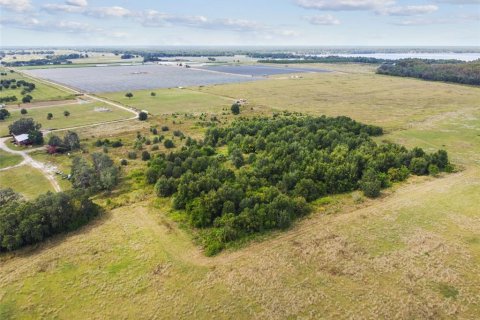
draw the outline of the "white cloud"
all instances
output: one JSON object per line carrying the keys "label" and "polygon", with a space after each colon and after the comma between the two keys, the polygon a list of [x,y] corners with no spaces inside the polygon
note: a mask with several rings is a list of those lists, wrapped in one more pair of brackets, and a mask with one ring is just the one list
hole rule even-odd
{"label": "white cloud", "polygon": [[30,0],[0,0],[0,7],[5,9],[8,10],[18,12],[25,12],[30,10],[33,8],[31,3]]}
{"label": "white cloud", "polygon": [[88,5],[88,4],[87,0],[67,0],[66,3],[68,5],[76,6],[81,7],[87,7]]}
{"label": "white cloud", "polygon": [[42,21],[34,17],[13,17],[3,18],[0,18],[0,25],[13,28],[37,31],[42,32],[48,32],[69,33],[91,35],[96,35],[117,38],[124,38],[128,36],[128,34],[124,32],[113,31],[94,26],[86,23],[67,20],[51,21]]}
{"label": "white cloud", "polygon": [[410,5],[408,6],[399,6],[387,7],[377,10],[377,13],[384,15],[401,16],[407,16],[427,14],[432,13],[438,10],[438,6],[434,5]]}
{"label": "white cloud", "polygon": [[436,0],[436,2],[441,3],[445,3],[461,5],[467,4],[480,4],[480,0]]}
{"label": "white cloud", "polygon": [[42,6],[42,9],[50,13],[62,12],[65,13],[84,13],[85,11],[84,7],[70,5],[66,4],[46,4]]}
{"label": "white cloud", "polygon": [[325,15],[319,15],[307,17],[305,17],[305,19],[314,25],[338,25],[340,24],[340,20],[339,20],[335,17],[333,15],[327,14]]}
{"label": "white cloud", "polygon": [[360,10],[373,10],[381,8],[390,5],[392,5],[396,2],[392,0],[296,0],[297,5],[304,8],[308,9],[327,10],[337,11]]}
{"label": "white cloud", "polygon": [[92,8],[85,11],[85,14],[89,16],[100,18],[111,17],[124,17],[131,16],[132,12],[129,10],[125,8],[118,6],[115,6],[111,7],[102,7]]}

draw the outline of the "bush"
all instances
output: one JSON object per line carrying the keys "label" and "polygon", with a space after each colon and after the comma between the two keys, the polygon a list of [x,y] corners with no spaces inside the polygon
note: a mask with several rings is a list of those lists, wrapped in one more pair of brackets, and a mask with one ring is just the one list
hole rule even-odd
{"label": "bush", "polygon": [[133,151],[132,151],[128,153],[128,159],[129,159],[133,160],[137,158],[137,153]]}
{"label": "bush", "polygon": [[372,198],[378,197],[380,195],[381,187],[382,184],[376,172],[372,170],[368,170],[364,175],[360,183],[361,190],[362,190],[365,196]]}
{"label": "bush", "polygon": [[231,106],[231,110],[232,114],[236,115],[240,114],[240,104],[236,103],[235,103]]}
{"label": "bush", "polygon": [[151,157],[149,152],[147,151],[143,151],[142,154],[141,158],[143,161],[147,161],[150,160]]}
{"label": "bush", "polygon": [[163,132],[169,131],[169,127],[167,126],[162,126],[161,129]]}
{"label": "bush", "polygon": [[120,163],[122,166],[127,166],[128,165],[128,161],[126,159],[122,159]]}
{"label": "bush", "polygon": [[159,146],[158,145],[154,145],[151,147],[151,151],[158,151],[159,150]]}
{"label": "bush", "polygon": [[165,148],[170,149],[170,148],[174,148],[175,146],[174,142],[172,140],[168,139],[167,138],[164,142],[164,144]]}
{"label": "bush", "polygon": [[139,113],[138,118],[140,121],[144,121],[147,120],[148,116],[148,113],[142,111],[142,112]]}
{"label": "bush", "polygon": [[26,115],[28,112],[26,109],[22,108],[20,112],[22,115]]}

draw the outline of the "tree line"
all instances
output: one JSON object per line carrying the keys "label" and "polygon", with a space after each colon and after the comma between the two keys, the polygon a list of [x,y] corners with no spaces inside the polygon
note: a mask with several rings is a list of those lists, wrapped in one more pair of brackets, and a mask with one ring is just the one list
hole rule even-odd
{"label": "tree line", "polygon": [[443,61],[439,60],[407,59],[402,59],[394,62],[384,63],[377,69],[377,73],[380,74],[405,77],[412,77],[426,80],[452,82],[457,83],[475,85],[480,85],[480,60],[469,62],[464,62],[453,60],[447,60]]}
{"label": "tree line", "polygon": [[[181,150],[165,155],[160,155],[151,160],[145,174],[148,183],[154,184],[157,195],[161,197],[173,197],[173,208],[182,211],[189,224],[199,230],[200,237],[207,254],[215,254],[231,242],[255,233],[288,227],[297,218],[310,212],[310,202],[327,195],[349,192],[360,188],[368,197],[378,196],[381,189],[389,186],[392,182],[405,180],[411,173],[421,175],[451,170],[447,153],[442,150],[429,155],[419,148],[408,150],[400,145],[389,143],[377,145],[370,137],[381,135],[384,131],[379,127],[362,124],[346,117],[335,118],[298,116],[279,117],[270,118],[239,119],[226,128],[213,127],[208,130],[202,142],[187,138],[186,144]],[[218,151],[219,147],[227,147],[228,155]]]}
{"label": "tree line", "polygon": [[271,57],[267,55],[268,59],[264,59],[257,61],[260,63],[285,64],[297,64],[320,63],[354,63],[377,64],[383,63],[389,60],[367,57],[351,57],[331,56],[323,57],[313,56],[291,55],[286,54],[284,58],[275,58],[278,56],[282,57],[285,54],[272,54]]}
{"label": "tree line", "polygon": [[100,207],[93,203],[89,198],[87,193],[81,190],[75,190],[57,193],[48,193],[40,196],[34,200],[26,201],[19,195],[14,192],[10,189],[0,189],[0,252],[5,251],[12,251],[26,245],[38,243],[51,236],[64,232],[74,230],[85,224],[100,213]]}

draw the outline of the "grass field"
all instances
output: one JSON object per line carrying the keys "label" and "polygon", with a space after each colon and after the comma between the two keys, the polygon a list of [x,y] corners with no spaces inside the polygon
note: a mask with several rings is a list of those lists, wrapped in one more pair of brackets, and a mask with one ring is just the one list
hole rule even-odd
{"label": "grass field", "polygon": [[15,191],[21,194],[28,199],[32,199],[48,191],[54,191],[50,183],[41,172],[28,166],[21,166],[10,170],[0,171],[0,186],[3,188],[11,188]]}
{"label": "grass field", "polygon": [[456,111],[460,108],[477,106],[480,99],[480,90],[471,87],[376,75],[372,73],[323,73],[321,74],[304,74],[301,79],[294,79],[284,76],[278,76],[274,80],[212,86],[198,89],[202,92],[236,99],[241,98],[247,99],[250,104],[259,108],[272,108],[278,110],[296,111],[314,114],[339,115],[351,116],[357,120],[382,126],[391,129],[406,129],[418,122],[438,114]]}
{"label": "grass field", "polygon": [[[229,109],[235,98],[226,98],[194,91],[185,89],[159,89],[157,90],[146,90],[132,91],[134,96],[130,99],[125,96],[126,92],[99,94],[101,96],[123,104],[146,110],[153,114],[158,115],[177,112],[183,113],[216,112],[221,112],[223,108]],[[151,96],[151,92],[155,92],[157,96]]]}
{"label": "grass field", "polygon": [[21,156],[8,153],[2,150],[0,150],[0,169],[8,167],[17,165],[18,164],[22,161],[22,157]]}
{"label": "grass field", "polygon": [[[123,119],[127,119],[132,117],[131,113],[121,109],[98,102],[94,102],[90,103],[84,103],[40,107],[28,109],[28,114],[22,116],[19,109],[10,109],[11,116],[5,120],[0,122],[0,136],[7,135],[8,133],[8,126],[15,121],[23,117],[26,118],[32,118],[36,121],[42,124],[42,129],[59,129],[103,122]],[[105,107],[111,110],[110,112],[101,112],[95,111],[95,107]],[[53,116],[52,120],[47,120],[47,114],[52,112]],[[64,111],[69,111],[70,115],[66,118],[63,114]]]}
{"label": "grass field", "polygon": [[[33,98],[32,102],[45,101],[58,100],[73,99],[73,95],[57,88],[53,86],[25,77],[17,72],[11,73],[7,70],[3,68],[0,68],[0,72],[7,72],[7,76],[0,76],[0,79],[10,79],[23,80],[35,83],[35,88],[30,94]],[[9,96],[15,95],[19,101],[9,104],[16,104],[21,103],[22,96],[21,94],[22,88],[12,89],[3,89],[0,93],[0,97]]]}
{"label": "grass field", "polygon": [[355,73],[338,73],[293,80],[282,79],[260,82],[256,92],[254,84],[225,85],[201,89],[210,93],[235,97],[239,94],[258,110],[286,109],[318,114],[343,114],[369,123],[385,125],[389,132],[379,140],[387,139],[409,146],[420,146],[430,150],[446,148],[461,171],[438,177],[415,177],[385,192],[381,199],[357,201],[351,194],[338,196],[333,203],[325,205],[287,231],[274,233],[238,249],[228,251],[209,259],[194,244],[189,233],[171,220],[169,200],[153,200],[150,190],[133,190],[128,194],[112,195],[113,201],[133,204],[112,210],[81,230],[54,238],[39,246],[0,256],[0,318],[58,318],[62,319],[115,318],[276,319],[387,319],[476,319],[480,313],[480,216],[478,196],[480,192],[480,112],[478,106],[480,90],[471,87]]}

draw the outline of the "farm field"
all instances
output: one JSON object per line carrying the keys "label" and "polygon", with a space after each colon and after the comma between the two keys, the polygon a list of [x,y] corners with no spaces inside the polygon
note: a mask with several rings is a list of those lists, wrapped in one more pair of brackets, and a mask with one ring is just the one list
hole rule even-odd
{"label": "farm field", "polygon": [[[40,245],[0,256],[0,318],[59,318],[78,319],[87,317],[192,318],[246,319],[327,318],[475,319],[480,312],[480,213],[478,209],[478,196],[480,192],[480,89],[472,87],[376,75],[346,66],[349,72],[306,74],[300,79],[278,76],[262,82],[219,85],[191,90],[154,90],[158,96],[150,97],[151,90],[135,91],[130,103],[123,93],[104,95],[110,99],[149,110],[155,115],[149,123],[167,122],[157,115],[162,113],[216,111],[210,108],[224,101],[227,107],[233,99],[246,98],[249,106],[241,111],[248,116],[250,107],[266,114],[280,110],[297,111],[318,115],[346,115],[363,122],[383,126],[388,132],[378,140],[389,140],[409,147],[420,146],[429,151],[445,148],[460,171],[438,177],[415,177],[386,191],[380,199],[357,201],[354,194],[339,195],[287,231],[269,234],[236,249],[224,252],[214,258],[206,258],[194,242],[191,234],[174,221],[168,200],[154,199],[152,190],[133,190],[116,198],[112,195],[113,202],[124,203],[78,231],[53,238]],[[108,125],[108,135],[123,137],[121,132],[148,131],[148,123],[135,123],[135,127],[124,128],[117,124]],[[84,134],[99,136],[104,129],[89,128]],[[169,120],[170,131],[187,125],[175,124]],[[66,164],[65,159],[58,159],[60,167]]]}
{"label": "farm field", "polygon": [[[7,75],[0,75],[0,79],[10,79],[23,80],[35,83],[35,89],[30,94],[33,98],[32,102],[45,101],[59,100],[74,99],[73,95],[70,94],[51,85],[49,85],[39,81],[33,80],[18,73],[11,73],[7,70],[3,68],[0,68],[0,72],[7,72]],[[16,104],[21,103],[21,99],[22,97],[21,93],[22,89],[18,88],[16,89],[4,89],[0,91],[0,97],[10,96],[14,95],[17,96],[18,101],[11,104]]]}
{"label": "farm field", "polygon": [[[232,98],[226,98],[200,92],[184,89],[173,88],[171,89],[144,90],[132,91],[134,97],[130,98],[125,97],[125,92],[107,93],[99,94],[99,96],[107,98],[125,105],[135,107],[139,109],[146,110],[155,115],[159,115],[164,113],[185,112],[191,113],[206,112],[218,112],[225,108],[229,108],[234,101]],[[155,92],[155,96],[151,96],[151,92]]]}
{"label": "farm field", "polygon": [[14,166],[18,164],[22,161],[22,157],[21,156],[8,153],[2,150],[0,150],[0,169],[3,169],[7,167]]}
{"label": "farm field", "polygon": [[121,92],[145,89],[171,88],[229,83],[248,82],[255,80],[265,79],[264,75],[276,75],[282,73],[322,72],[325,70],[308,68],[284,68],[276,66],[243,65],[233,66],[215,66],[200,68],[190,68],[151,64],[146,65],[118,66],[79,68],[69,68],[24,70],[27,74],[60,83],[92,93],[109,92]]}
{"label": "farm field", "polygon": [[[28,109],[28,114],[22,116],[19,109],[10,109],[11,116],[5,120],[0,122],[0,136],[8,135],[8,126],[15,121],[21,118],[32,118],[36,121],[42,124],[42,130],[59,129],[86,125],[108,121],[112,121],[131,118],[132,114],[124,110],[98,102],[85,103],[81,103],[75,104],[48,106],[34,108]],[[101,107],[107,108],[112,111],[106,112],[95,111],[95,108],[103,108]],[[52,112],[53,116],[52,120],[47,120],[47,114]],[[70,115],[66,118],[63,113],[65,111],[69,111]]]}
{"label": "farm field", "polygon": [[[40,195],[49,191],[54,191],[50,183],[40,171],[29,166],[21,166],[10,170],[0,171],[0,186],[3,188],[12,188],[14,191],[19,193],[27,199],[33,199]],[[0,315],[2,315],[1,310]]]}

